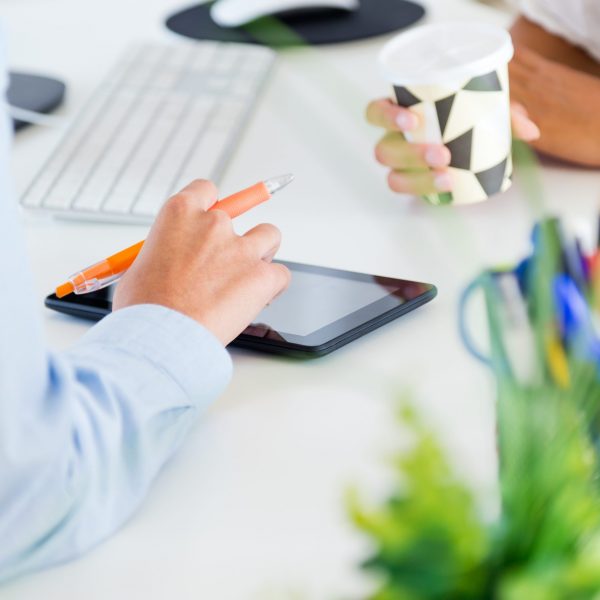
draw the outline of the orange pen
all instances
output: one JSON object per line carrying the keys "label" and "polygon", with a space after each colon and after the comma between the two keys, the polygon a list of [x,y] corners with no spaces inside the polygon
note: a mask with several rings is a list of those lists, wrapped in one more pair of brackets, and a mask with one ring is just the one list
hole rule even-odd
{"label": "orange pen", "polygon": [[[71,293],[84,294],[99,290],[117,281],[133,263],[137,257],[144,243],[142,241],[70,276],[68,281],[56,288],[56,295],[59,299]],[[210,210],[221,210],[225,212],[233,219],[269,199],[277,192],[288,185],[294,179],[293,175],[288,174],[261,182],[228,197],[216,203]]]}

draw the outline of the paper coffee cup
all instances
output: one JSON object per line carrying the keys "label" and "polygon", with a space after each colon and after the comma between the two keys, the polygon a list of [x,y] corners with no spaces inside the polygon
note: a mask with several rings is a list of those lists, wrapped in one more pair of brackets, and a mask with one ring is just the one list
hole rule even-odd
{"label": "paper coffee cup", "polygon": [[512,142],[508,66],[514,52],[510,35],[503,29],[485,24],[469,23],[450,23],[417,27],[397,36],[385,45],[379,56],[379,66],[384,77],[393,85],[396,98],[400,105],[408,108],[420,117],[419,129],[404,134],[409,142],[444,144],[451,150],[452,160],[449,171],[453,180],[453,193],[427,196],[428,201],[438,204],[470,204],[483,201],[493,195],[507,190],[511,187],[512,167],[511,146]]}

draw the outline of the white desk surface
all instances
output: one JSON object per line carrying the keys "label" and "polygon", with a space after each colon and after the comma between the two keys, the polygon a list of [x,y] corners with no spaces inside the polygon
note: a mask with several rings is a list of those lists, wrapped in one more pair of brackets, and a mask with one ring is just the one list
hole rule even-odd
{"label": "white desk surface", "polygon": [[[23,579],[0,590],[1,600],[130,599],[226,600],[284,598],[286,591],[307,599],[359,597],[365,583],[356,566],[368,550],[364,540],[348,523],[342,496],[350,484],[359,483],[367,495],[376,497],[385,487],[384,458],[403,435],[393,426],[393,411],[399,390],[411,389],[414,401],[441,435],[462,475],[482,492],[493,490],[495,462],[492,380],[466,353],[457,335],[457,300],[459,291],[482,265],[512,261],[525,253],[534,214],[518,188],[475,208],[440,210],[386,191],[383,169],[374,162],[371,149],[379,134],[363,122],[366,100],[389,93],[374,68],[376,52],[385,39],[282,55],[275,73],[220,187],[227,194],[259,178],[293,170],[298,179],[284,196],[237,221],[241,231],[264,219],[276,223],[284,234],[281,258],[433,282],[440,287],[436,302],[323,359],[306,363],[233,350],[235,373],[231,387],[197,425],[179,454],[163,471],[138,515],[109,541],[77,562]],[[9,32],[11,67],[57,74],[69,83],[69,98],[62,114],[72,116],[131,39],[174,40],[161,26],[163,16],[181,6],[180,0],[0,0],[0,14]],[[41,311],[43,297],[68,273],[144,236],[145,228],[62,222],[39,216],[24,215]],[[590,232],[600,201],[600,179],[597,173],[546,163],[543,174],[548,206]],[[17,136],[14,171],[18,190],[22,190],[58,139],[58,131],[34,128]],[[464,18],[508,24],[511,16],[468,0],[428,0],[431,20]],[[67,347],[86,330],[87,324],[44,311],[49,341],[54,348]]]}

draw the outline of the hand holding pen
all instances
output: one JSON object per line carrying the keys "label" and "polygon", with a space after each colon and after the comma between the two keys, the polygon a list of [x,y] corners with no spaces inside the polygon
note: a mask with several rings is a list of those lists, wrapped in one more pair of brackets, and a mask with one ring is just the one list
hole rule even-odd
{"label": "hand holding pen", "polygon": [[[84,294],[100,290],[118,281],[131,266],[142,249],[145,242],[141,241],[111,256],[72,275],[69,280],[56,288],[56,296],[61,299],[71,293]],[[293,175],[285,174],[256,184],[212,205],[208,210],[220,210],[224,212],[232,219],[268,200],[276,193],[293,181]],[[187,194],[188,187],[174,197],[179,198]]]}
{"label": "hand holding pen", "polygon": [[[209,209],[229,206],[232,215],[240,213],[232,209],[232,204],[245,210],[259,202],[259,198],[268,199],[275,188],[253,196],[252,202],[247,202],[247,192],[225,204],[217,203],[217,190],[211,182],[201,180],[194,182],[168,201],[161,210],[138,256],[123,276],[113,299],[114,310],[142,304],[162,305],[184,314],[202,324],[225,345],[235,339],[269,302],[287,287],[290,277],[288,269],[282,265],[270,262],[279,248],[281,238],[279,230],[272,225],[261,224],[239,237],[233,230],[231,218],[225,211]],[[279,190],[284,181],[279,179]]]}

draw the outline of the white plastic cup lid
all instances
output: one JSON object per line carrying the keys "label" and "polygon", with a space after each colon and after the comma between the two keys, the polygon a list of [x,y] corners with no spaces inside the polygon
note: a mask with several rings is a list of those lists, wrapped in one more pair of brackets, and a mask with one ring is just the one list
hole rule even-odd
{"label": "white plastic cup lid", "polygon": [[464,81],[496,70],[506,65],[512,59],[514,52],[512,41],[508,32],[500,27],[478,23],[445,23],[421,26],[399,34],[386,44],[381,51],[378,60],[382,75],[396,86],[438,84]]}

